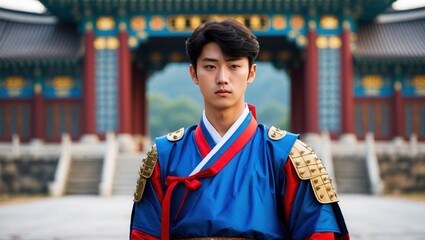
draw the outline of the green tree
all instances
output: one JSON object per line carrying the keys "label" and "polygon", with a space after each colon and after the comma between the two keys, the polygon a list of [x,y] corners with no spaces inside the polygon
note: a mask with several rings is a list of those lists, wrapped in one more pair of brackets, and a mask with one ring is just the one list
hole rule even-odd
{"label": "green tree", "polygon": [[151,138],[157,137],[176,130],[182,127],[186,127],[193,124],[197,124],[201,115],[202,110],[200,106],[193,101],[191,97],[185,96],[181,96],[174,99],[170,99],[164,95],[159,93],[152,92],[148,94],[149,104],[149,125]]}
{"label": "green tree", "polygon": [[274,126],[283,129],[287,129],[289,128],[288,123],[289,118],[288,115],[288,110],[286,106],[281,104],[277,102],[271,102],[267,104],[266,104],[261,108],[258,109],[257,117],[259,121],[269,126]]}

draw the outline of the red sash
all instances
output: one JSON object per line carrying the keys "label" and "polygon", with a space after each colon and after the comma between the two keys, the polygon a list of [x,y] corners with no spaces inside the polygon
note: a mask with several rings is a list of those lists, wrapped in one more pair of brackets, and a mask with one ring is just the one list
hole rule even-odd
{"label": "red sash", "polygon": [[[178,184],[181,183],[185,184],[185,193],[182,201],[176,214],[176,218],[184,203],[186,197],[189,190],[193,191],[197,189],[201,186],[201,182],[198,179],[214,176],[223,169],[238,152],[245,146],[255,133],[257,128],[257,122],[253,116],[246,128],[239,138],[237,138],[233,144],[229,147],[227,151],[220,156],[212,166],[197,173],[191,176],[186,177],[172,176],[168,176],[165,181],[165,183],[168,187],[163,202],[162,208],[161,239],[165,240],[169,240],[170,236],[169,230],[170,220],[170,210],[171,198],[174,187]],[[202,134],[199,130],[199,125],[196,131],[195,129],[195,139],[203,157],[205,157],[208,153],[211,150]]]}

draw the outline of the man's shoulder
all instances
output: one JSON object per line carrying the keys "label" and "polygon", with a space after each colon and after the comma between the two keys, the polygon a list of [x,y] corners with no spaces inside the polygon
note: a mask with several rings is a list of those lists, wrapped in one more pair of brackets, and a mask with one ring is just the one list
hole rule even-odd
{"label": "man's shoulder", "polygon": [[185,133],[185,128],[181,128],[173,132],[167,134],[166,137],[167,135],[167,140],[171,142],[173,142],[178,141],[182,139]]}
{"label": "man's shoulder", "polygon": [[338,200],[332,181],[322,161],[316,154],[312,147],[305,143],[300,140],[296,140],[290,152],[289,157],[298,176],[302,180],[310,180],[312,188],[317,200],[321,203],[326,203],[337,202]]}
{"label": "man's shoulder", "polygon": [[298,134],[293,133],[279,128],[274,126],[270,126],[262,125],[261,128],[263,132],[263,138],[267,144],[267,148],[269,152],[272,152],[274,156],[278,156],[285,162],[294,144],[298,138]]}
{"label": "man's shoulder", "polygon": [[295,134],[291,132],[284,130],[274,126],[270,126],[272,127],[268,127],[267,131],[267,135],[269,139],[274,141],[285,140],[289,140],[291,139],[293,141],[298,138],[298,134]]}
{"label": "man's shoulder", "polygon": [[192,125],[186,128],[183,127],[174,131],[168,133],[162,136],[156,138],[156,142],[158,145],[158,142],[163,143],[176,143],[184,139],[185,138],[190,135],[190,132],[194,131],[196,127],[196,125]]}
{"label": "man's shoulder", "polygon": [[300,134],[293,133],[275,126],[268,126],[263,124],[259,124],[259,130],[263,132],[264,136],[265,139],[270,142],[274,145],[282,145],[284,142],[284,145],[292,145],[294,144],[296,139],[298,139],[299,135]]}

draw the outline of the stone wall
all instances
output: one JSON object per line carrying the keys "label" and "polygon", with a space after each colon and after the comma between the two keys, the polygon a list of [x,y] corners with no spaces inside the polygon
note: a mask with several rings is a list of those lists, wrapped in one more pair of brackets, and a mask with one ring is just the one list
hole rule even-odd
{"label": "stone wall", "polygon": [[411,156],[404,154],[382,154],[378,156],[379,165],[380,167],[381,177],[384,183],[385,193],[402,193],[425,192],[425,154],[420,154],[415,156]]}
{"label": "stone wall", "polygon": [[48,194],[48,186],[49,182],[53,181],[58,161],[58,159],[44,158],[39,158],[21,157],[17,159],[0,159],[0,194],[14,195],[27,194]]}

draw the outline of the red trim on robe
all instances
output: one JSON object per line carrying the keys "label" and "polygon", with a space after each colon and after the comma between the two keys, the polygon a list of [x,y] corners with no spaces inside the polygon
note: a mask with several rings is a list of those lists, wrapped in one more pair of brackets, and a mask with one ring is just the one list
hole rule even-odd
{"label": "red trim on robe", "polygon": [[159,240],[160,238],[155,237],[149,234],[139,231],[135,229],[132,229],[131,234],[130,240]]}
{"label": "red trim on robe", "polygon": [[194,135],[196,144],[197,144],[198,148],[200,151],[203,158],[205,158],[207,154],[211,151],[211,149],[209,145],[202,132],[202,130],[199,124],[195,130],[195,131]]}
{"label": "red trim on robe", "polygon": [[335,239],[334,234],[333,232],[316,232],[318,233],[314,233],[307,238],[305,239],[308,240],[331,240]]}
{"label": "red trim on robe", "polygon": [[164,198],[164,191],[162,185],[161,179],[159,162],[157,160],[157,162],[151,177],[151,182],[157,197],[161,205]]}
{"label": "red trim on robe", "polygon": [[[283,199],[284,205],[284,211],[285,221],[286,227],[288,223],[291,211],[297,192],[300,180],[292,163],[290,159],[288,158],[284,168],[286,175],[286,186],[285,195]],[[305,240],[332,240],[336,239],[341,240],[350,240],[349,234],[348,234],[335,238],[335,233],[331,232],[318,232],[313,234]]]}
{"label": "red trim on robe", "polygon": [[300,181],[295,169],[292,164],[290,159],[288,157],[287,161],[284,167],[286,178],[285,194],[283,199],[285,222],[286,226],[288,224],[291,211],[295,198],[298,188]]}
{"label": "red trim on robe", "polygon": [[251,104],[247,104],[250,111],[254,118],[256,119],[256,107],[255,106]]}

